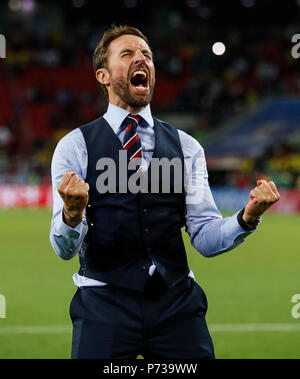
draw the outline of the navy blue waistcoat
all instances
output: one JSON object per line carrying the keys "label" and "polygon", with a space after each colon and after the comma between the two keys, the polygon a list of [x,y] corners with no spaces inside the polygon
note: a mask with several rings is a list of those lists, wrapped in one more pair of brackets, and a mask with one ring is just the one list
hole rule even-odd
{"label": "navy blue waistcoat", "polygon": [[[155,146],[152,160],[148,169],[143,175],[148,175],[148,191],[132,193],[120,189],[119,164],[119,151],[123,149],[121,142],[104,118],[101,117],[80,128],[86,143],[88,155],[88,164],[86,182],[90,185],[89,202],[86,211],[89,229],[84,242],[85,250],[80,253],[81,275],[117,286],[142,291],[149,276],[148,270],[153,261],[167,285],[171,288],[189,273],[184,243],[182,238],[181,229],[185,224],[184,171],[184,158],[177,129],[154,118]],[[180,159],[182,170],[181,179],[170,170],[170,190],[167,194],[162,188],[163,179],[161,169],[158,176],[151,178],[151,167],[154,158]],[[116,190],[100,194],[97,189],[97,178],[106,171],[103,167],[101,170],[97,164],[101,158],[109,158],[114,160],[116,167]],[[151,180],[156,182],[156,193],[151,193]],[[128,178],[134,173],[126,167]]]}

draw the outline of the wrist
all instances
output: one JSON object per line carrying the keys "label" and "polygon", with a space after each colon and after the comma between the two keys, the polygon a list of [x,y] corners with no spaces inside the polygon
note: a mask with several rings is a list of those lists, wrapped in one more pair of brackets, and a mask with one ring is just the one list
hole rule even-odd
{"label": "wrist", "polygon": [[63,209],[63,218],[67,225],[68,225],[74,228],[75,227],[81,223],[83,219],[83,214],[77,213],[74,214],[74,213],[67,211],[66,210],[64,206]]}
{"label": "wrist", "polygon": [[261,217],[255,218],[257,217],[250,216],[247,214],[245,214],[245,208],[243,208],[238,214],[237,219],[241,227],[246,231],[251,231],[255,229],[261,221]]}
{"label": "wrist", "polygon": [[246,223],[252,225],[250,224],[255,224],[255,223],[257,219],[258,218],[247,214],[244,212],[242,216],[243,221]]}

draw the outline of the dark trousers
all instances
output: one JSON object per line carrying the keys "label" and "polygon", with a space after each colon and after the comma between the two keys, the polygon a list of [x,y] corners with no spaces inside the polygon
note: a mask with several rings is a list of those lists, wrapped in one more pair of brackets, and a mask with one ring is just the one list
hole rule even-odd
{"label": "dark trousers", "polygon": [[213,344],[205,320],[205,314],[207,310],[207,302],[205,294],[199,285],[190,278],[185,279],[170,289],[163,282],[159,274],[155,273],[153,277],[148,280],[144,292],[115,287],[109,285],[101,287],[82,287],[78,289],[73,298],[70,307],[70,314],[73,324],[72,358],[109,359],[134,359],[140,354],[146,359],[199,359],[214,359]]}

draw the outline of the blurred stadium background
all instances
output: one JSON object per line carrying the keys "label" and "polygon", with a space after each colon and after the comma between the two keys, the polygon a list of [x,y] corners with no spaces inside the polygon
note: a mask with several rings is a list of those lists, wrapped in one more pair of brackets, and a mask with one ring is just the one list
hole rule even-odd
{"label": "blurred stadium background", "polygon": [[[0,60],[0,212],[1,225],[0,292],[6,299],[5,318],[0,318],[0,358],[68,358],[70,354],[71,334],[68,306],[75,289],[72,282],[72,275],[78,268],[77,259],[65,262],[57,258],[49,243],[52,194],[50,183],[50,166],[52,154],[59,139],[69,131],[105,113],[107,104],[94,77],[92,66],[92,53],[104,30],[113,23],[137,26],[149,37],[155,56],[157,83],[152,105],[152,113],[195,137],[205,148],[211,186],[216,202],[225,215],[234,213],[247,202],[249,190],[262,175],[276,182],[282,196],[280,202],[266,215],[257,232],[235,251],[210,260],[204,258],[192,248],[186,237],[189,260],[198,282],[207,293],[209,304],[207,319],[215,344],[217,358],[300,358],[300,320],[292,316],[292,296],[300,292],[299,270],[300,172],[300,80],[299,61],[292,56],[292,35],[300,33],[300,1],[240,0],[223,1],[209,0],[154,1],[140,0],[114,0],[109,2],[86,0],[45,1],[33,0],[5,0],[0,4],[0,33],[6,37],[6,58]],[[4,317],[3,306],[0,317]]]}

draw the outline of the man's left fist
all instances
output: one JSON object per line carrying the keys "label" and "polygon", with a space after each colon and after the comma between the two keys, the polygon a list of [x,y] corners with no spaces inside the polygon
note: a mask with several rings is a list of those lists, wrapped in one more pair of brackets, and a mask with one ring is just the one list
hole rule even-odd
{"label": "man's left fist", "polygon": [[248,224],[254,224],[258,217],[262,215],[269,207],[275,203],[280,199],[280,195],[278,191],[274,182],[272,181],[268,182],[265,180],[258,180],[257,185],[250,193],[250,199],[248,203],[245,208],[243,216],[243,220]]}

